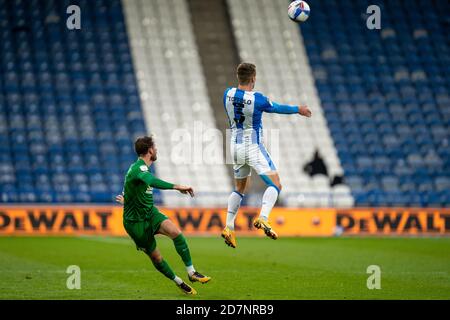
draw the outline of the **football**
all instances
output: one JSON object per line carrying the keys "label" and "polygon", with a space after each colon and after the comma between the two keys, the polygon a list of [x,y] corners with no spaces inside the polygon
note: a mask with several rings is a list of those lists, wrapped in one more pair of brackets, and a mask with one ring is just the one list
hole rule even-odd
{"label": "football", "polygon": [[304,1],[294,1],[289,5],[288,10],[288,14],[290,19],[296,22],[305,22],[308,18],[310,14],[310,8],[308,4]]}

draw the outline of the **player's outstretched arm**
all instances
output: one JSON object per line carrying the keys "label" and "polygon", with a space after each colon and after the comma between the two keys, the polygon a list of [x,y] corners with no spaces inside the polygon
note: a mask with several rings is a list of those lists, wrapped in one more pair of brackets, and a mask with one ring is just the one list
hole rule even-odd
{"label": "player's outstretched arm", "polygon": [[177,190],[184,194],[188,194],[192,197],[194,197],[194,192],[192,187],[180,185],[173,184],[157,178],[152,175],[149,171],[144,168],[143,167],[143,171],[138,174],[138,178],[140,179],[152,187],[159,189],[165,190],[172,189]]}
{"label": "player's outstretched arm", "polygon": [[292,106],[279,104],[275,102],[270,101],[269,99],[265,98],[266,99],[264,104],[263,105],[263,111],[270,113],[287,114],[299,114],[306,117],[311,117],[312,114],[310,110],[307,106]]}
{"label": "player's outstretched arm", "polygon": [[144,167],[140,170],[144,170],[138,174],[137,177],[151,187],[163,190],[174,189],[174,184],[165,181],[157,178],[152,175],[148,170],[148,169],[143,168],[146,166],[141,166]]}
{"label": "player's outstretched arm", "polygon": [[174,185],[173,189],[177,190],[182,193],[184,194],[188,194],[192,197],[194,197],[194,191],[192,187],[179,185]]}

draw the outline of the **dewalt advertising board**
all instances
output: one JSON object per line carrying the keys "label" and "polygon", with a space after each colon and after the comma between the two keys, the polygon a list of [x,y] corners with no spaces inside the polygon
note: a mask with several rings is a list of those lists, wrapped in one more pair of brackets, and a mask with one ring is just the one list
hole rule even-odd
{"label": "dewalt advertising board", "polygon": [[[273,208],[270,217],[270,222],[280,236],[330,236],[336,233],[336,228],[340,227],[344,235],[450,235],[450,209],[390,208],[354,208],[350,209],[316,208]],[[114,235],[121,236],[126,235],[122,222],[123,207],[117,206],[1,206],[0,211],[0,235]],[[225,226],[226,220],[226,208],[168,208],[160,207],[160,211],[166,214],[186,235],[218,235]],[[259,215],[259,208],[242,207],[237,214],[235,231],[242,235],[263,235],[260,231],[255,229],[252,225],[253,220]]]}

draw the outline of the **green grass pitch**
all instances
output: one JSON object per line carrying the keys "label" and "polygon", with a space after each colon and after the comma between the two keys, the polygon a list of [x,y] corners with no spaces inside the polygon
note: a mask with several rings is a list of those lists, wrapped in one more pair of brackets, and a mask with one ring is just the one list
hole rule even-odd
{"label": "green grass pitch", "polygon": [[[144,253],[137,251],[131,239],[116,237],[0,237],[0,299],[250,299],[450,299],[450,238],[282,238],[276,241],[266,238],[238,238],[238,249],[226,247],[221,238],[187,237],[196,269],[214,278],[207,284],[193,284],[199,294],[194,297],[186,296],[170,281],[157,272]],[[171,241],[164,237],[158,237],[158,245],[163,255],[177,274],[187,281],[184,267]],[[81,269],[81,290],[68,290],[65,283],[70,275],[65,271],[69,265],[78,265]],[[378,265],[381,269],[381,289],[368,290],[366,284],[368,276],[366,272],[368,265]]]}

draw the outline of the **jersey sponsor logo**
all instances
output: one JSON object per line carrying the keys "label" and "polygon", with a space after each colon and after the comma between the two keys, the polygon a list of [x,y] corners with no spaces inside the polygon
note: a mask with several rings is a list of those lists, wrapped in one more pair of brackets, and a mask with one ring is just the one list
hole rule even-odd
{"label": "jersey sponsor logo", "polygon": [[146,165],[142,165],[139,167],[141,171],[145,172],[148,171],[148,167]]}
{"label": "jersey sponsor logo", "polygon": [[228,101],[250,105],[253,102],[250,100],[245,100],[241,98],[238,97],[234,97],[228,96]]}

